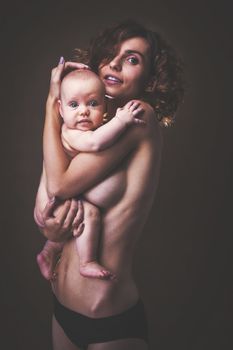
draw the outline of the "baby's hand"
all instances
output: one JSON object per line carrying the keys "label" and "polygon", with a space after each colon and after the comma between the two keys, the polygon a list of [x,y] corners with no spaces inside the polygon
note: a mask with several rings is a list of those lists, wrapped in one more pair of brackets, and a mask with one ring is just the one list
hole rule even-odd
{"label": "baby's hand", "polygon": [[128,125],[137,124],[146,124],[144,120],[140,119],[140,116],[142,116],[144,110],[143,109],[141,105],[140,101],[129,101],[124,107],[120,108],[117,109],[116,116],[118,118],[124,123],[128,126]]}

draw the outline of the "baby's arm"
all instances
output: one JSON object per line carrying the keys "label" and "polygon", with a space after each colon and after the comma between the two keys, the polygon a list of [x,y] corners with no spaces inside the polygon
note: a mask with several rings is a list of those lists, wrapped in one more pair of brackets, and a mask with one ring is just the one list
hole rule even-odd
{"label": "baby's arm", "polygon": [[78,131],[80,130],[71,129],[67,128],[66,124],[63,123],[62,125],[61,132],[61,138],[62,144],[66,153],[72,158],[76,156],[79,152],[79,150],[75,147],[77,139],[81,136],[83,132]]}
{"label": "baby's arm", "polygon": [[62,132],[62,138],[69,146],[73,151],[75,150],[81,152],[94,152],[101,151],[111,146],[119,137],[126,129],[129,125],[136,124],[145,124],[145,122],[137,117],[143,110],[139,102],[131,101],[122,108],[118,108],[115,116],[107,123],[94,131],[90,131],[80,132],[76,130],[69,129],[63,125]]}

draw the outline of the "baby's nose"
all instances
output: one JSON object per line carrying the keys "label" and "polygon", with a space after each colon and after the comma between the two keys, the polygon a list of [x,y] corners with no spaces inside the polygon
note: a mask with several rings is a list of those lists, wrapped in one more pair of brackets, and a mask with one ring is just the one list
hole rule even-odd
{"label": "baby's nose", "polygon": [[79,113],[82,117],[84,115],[85,116],[89,115],[89,108],[86,106],[80,106],[79,109]]}

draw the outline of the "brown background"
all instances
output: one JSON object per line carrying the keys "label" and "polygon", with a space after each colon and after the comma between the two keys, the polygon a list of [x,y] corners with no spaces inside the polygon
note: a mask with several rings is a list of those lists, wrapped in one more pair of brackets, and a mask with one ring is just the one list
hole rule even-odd
{"label": "brown background", "polygon": [[5,349],[50,350],[50,318],[52,309],[50,287],[41,277],[35,261],[36,254],[42,247],[44,240],[37,230],[32,218],[34,199],[40,175],[42,158],[41,143],[45,99],[48,88],[50,71],[62,54],[67,59],[71,57],[73,48],[86,46],[89,40],[97,31],[116,21],[131,17],[162,33],[181,55],[184,61],[188,85],[185,102],[180,109],[174,129],[164,130],[164,149],[160,185],[155,203],[143,237],[140,242],[135,263],[135,274],[149,314],[151,337],[151,348],[164,350],[173,349],[186,350],[231,349],[233,344],[232,333],[232,206],[232,107],[232,35],[230,1],[219,1],[217,6],[211,1],[164,0],[154,1],[101,1],[95,2],[87,1],[33,2],[6,2],[1,15],[0,29],[1,49],[1,115],[3,150],[1,173],[2,177],[1,224],[1,327],[0,348]]}

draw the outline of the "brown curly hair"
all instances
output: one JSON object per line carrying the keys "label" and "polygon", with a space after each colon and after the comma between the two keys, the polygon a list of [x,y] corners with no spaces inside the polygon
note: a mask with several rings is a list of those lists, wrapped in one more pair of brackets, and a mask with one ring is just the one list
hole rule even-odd
{"label": "brown curly hair", "polygon": [[127,20],[114,26],[107,28],[91,41],[89,49],[87,50],[76,49],[75,60],[88,64],[97,74],[100,65],[109,63],[115,56],[121,43],[126,40],[135,37],[142,37],[149,43],[151,55],[150,72],[150,82],[149,87],[142,96],[142,99],[148,102],[154,109],[161,126],[169,126],[173,124],[175,118],[175,114],[180,103],[183,99],[184,92],[183,69],[183,64],[176,54],[173,48],[167,44],[163,38],[156,32],[146,29],[144,26],[133,20]]}

